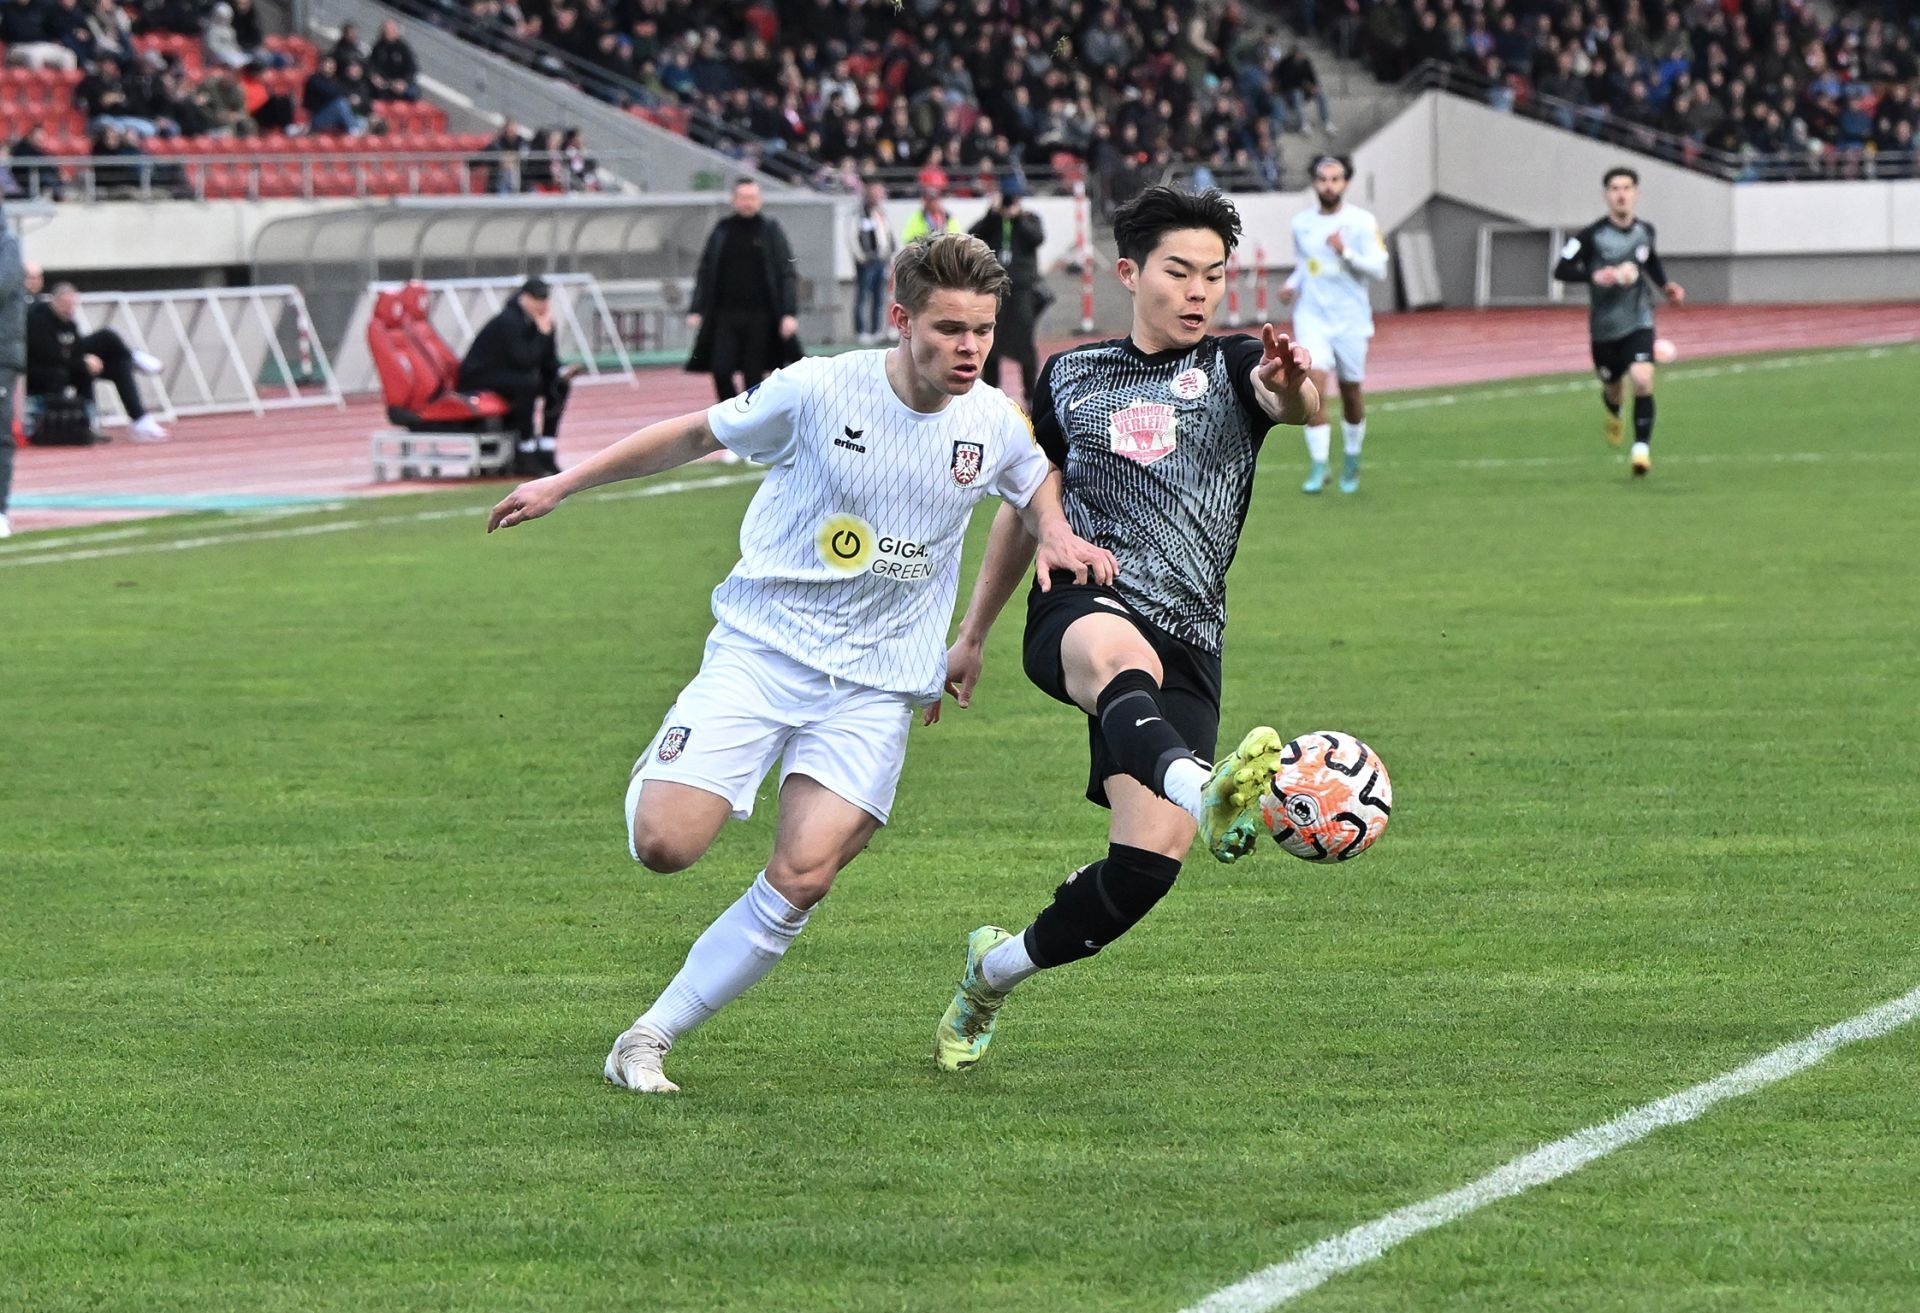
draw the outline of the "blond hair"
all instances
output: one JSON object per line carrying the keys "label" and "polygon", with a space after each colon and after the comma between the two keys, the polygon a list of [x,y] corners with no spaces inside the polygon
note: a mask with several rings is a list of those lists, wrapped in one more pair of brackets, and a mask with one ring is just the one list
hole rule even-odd
{"label": "blond hair", "polygon": [[904,247],[893,260],[894,299],[912,313],[920,313],[937,290],[954,290],[981,293],[1002,301],[1010,285],[1009,275],[990,246],[974,236],[958,233],[940,233],[922,237]]}

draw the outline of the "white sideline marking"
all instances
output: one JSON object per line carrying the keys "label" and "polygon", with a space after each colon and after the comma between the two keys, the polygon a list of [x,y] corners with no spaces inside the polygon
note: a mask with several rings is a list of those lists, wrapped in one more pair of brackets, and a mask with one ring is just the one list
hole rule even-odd
{"label": "white sideline marking", "polygon": [[1491,1204],[1563,1177],[1662,1128],[1691,1121],[1722,1101],[1749,1094],[1815,1065],[1840,1047],[1883,1036],[1920,1017],[1920,987],[1908,994],[1779,1048],[1733,1071],[1630,1111],[1606,1123],[1584,1129],[1503,1165],[1468,1185],[1396,1211],[1302,1250],[1289,1261],[1266,1268],[1193,1304],[1182,1313],[1262,1313],[1316,1288],[1335,1276],[1373,1261],[1401,1242]]}
{"label": "white sideline marking", "polygon": [[[316,536],[372,526],[469,518],[479,522],[485,513],[483,507],[465,506],[410,513],[405,515],[354,519],[278,529],[234,532],[99,548],[82,548],[0,558],[0,569],[24,566],[188,550],[243,541],[259,541]],[[763,470],[702,480],[682,480],[646,485],[632,490],[588,496],[589,501],[609,501],[652,497],[758,481],[766,476]]]}

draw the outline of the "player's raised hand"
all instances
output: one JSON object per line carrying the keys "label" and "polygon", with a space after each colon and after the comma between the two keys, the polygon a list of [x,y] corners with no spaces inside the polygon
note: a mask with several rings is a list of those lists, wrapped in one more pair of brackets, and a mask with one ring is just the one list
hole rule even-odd
{"label": "player's raised hand", "polygon": [[1270,323],[1262,325],[1263,358],[1255,372],[1256,378],[1270,390],[1278,394],[1295,391],[1307,380],[1311,366],[1311,355],[1307,348],[1276,329]]}
{"label": "player's raised hand", "polygon": [[565,489],[560,486],[560,476],[550,476],[525,483],[517,487],[493,507],[489,515],[486,532],[490,534],[497,529],[511,527],[545,515],[555,508],[566,495]]}
{"label": "player's raised hand", "polygon": [[[953,697],[958,707],[965,709],[970,706],[971,694],[980,677],[984,661],[983,645],[962,637],[956,641],[947,654],[946,676],[943,685],[944,693]],[[927,726],[937,723],[941,717],[942,702],[937,701],[925,709],[922,723]]]}
{"label": "player's raised hand", "polygon": [[1038,542],[1035,553],[1035,574],[1037,583],[1043,593],[1051,590],[1051,572],[1062,571],[1072,574],[1075,583],[1092,583],[1104,586],[1111,584],[1118,573],[1118,563],[1112,553],[1084,540],[1070,530],[1062,528],[1059,532],[1049,534]]}

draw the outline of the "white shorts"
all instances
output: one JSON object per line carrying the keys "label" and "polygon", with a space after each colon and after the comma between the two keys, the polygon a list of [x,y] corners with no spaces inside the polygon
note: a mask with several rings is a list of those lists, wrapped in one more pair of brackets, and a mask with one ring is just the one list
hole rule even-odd
{"label": "white shorts", "polygon": [[1307,316],[1294,315],[1291,336],[1309,350],[1314,370],[1333,370],[1339,380],[1348,383],[1361,383],[1364,379],[1371,332],[1365,327],[1351,327],[1336,331],[1324,322]]}
{"label": "white shorts", "polygon": [[759,787],[776,758],[781,761],[781,783],[793,774],[805,774],[885,824],[894,798],[915,707],[908,695],[872,689],[821,673],[720,625],[709,636],[701,669],[667,713],[660,729],[637,764],[624,801],[630,850],[633,854],[632,815],[643,782],[660,779],[695,787],[728,800],[737,819],[750,817]]}

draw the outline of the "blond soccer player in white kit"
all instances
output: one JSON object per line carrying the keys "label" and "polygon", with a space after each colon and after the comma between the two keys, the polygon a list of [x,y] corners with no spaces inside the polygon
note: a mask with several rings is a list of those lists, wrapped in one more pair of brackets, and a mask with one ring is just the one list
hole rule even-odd
{"label": "blond soccer player in white kit", "polygon": [[1312,166],[1312,185],[1319,208],[1296,215],[1291,224],[1297,263],[1279,294],[1283,302],[1293,304],[1292,338],[1307,348],[1316,366],[1312,376],[1322,402],[1303,430],[1312,468],[1301,490],[1312,495],[1323,490],[1327,476],[1331,433],[1328,361],[1337,377],[1341,399],[1344,458],[1339,484],[1342,493],[1358,492],[1360,457],[1366,430],[1363,385],[1369,343],[1374,327],[1367,282],[1386,278],[1389,257],[1376,219],[1368,212],[1343,200],[1351,175],[1351,163],[1342,157],[1322,156]]}
{"label": "blond soccer player in white kit", "polygon": [[562,474],[524,484],[492,509],[488,532],[544,516],[575,491],[662,471],[724,449],[765,465],[769,472],[742,522],[740,561],[712,595],[715,618],[700,671],[673,705],[634,771],[625,801],[630,856],[656,873],[679,871],[703,856],[727,818],[746,818],[768,768],[780,758],[779,824],[771,858],[746,892],[696,939],[681,969],[647,1011],[616,1040],[603,1068],[608,1081],[636,1092],[674,1091],[661,1060],[674,1042],[762,978],[784,954],[836,877],[888,819],[915,707],[937,720],[964,533],[977,503],[991,493],[1015,506],[1040,543],[1039,579],[1051,568],[1110,583],[1115,560],[1073,534],[1062,511],[1059,483],[1021,411],[997,388],[977,382],[1008,280],[993,250],[970,236],[946,233],[909,245],[894,260],[896,347],[799,361],[726,403],[642,429]]}

